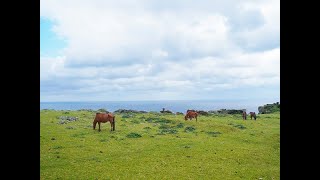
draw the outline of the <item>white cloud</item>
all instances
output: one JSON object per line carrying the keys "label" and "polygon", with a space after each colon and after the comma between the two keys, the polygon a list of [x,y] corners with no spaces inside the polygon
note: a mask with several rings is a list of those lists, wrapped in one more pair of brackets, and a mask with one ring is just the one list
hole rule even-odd
{"label": "white cloud", "polygon": [[40,62],[40,80],[46,80],[55,76],[55,75],[59,75],[59,74],[63,68],[65,59],[65,57],[57,56],[59,57],[41,57]]}
{"label": "white cloud", "polygon": [[[41,94],[41,99],[68,98],[77,97],[84,100],[101,97],[126,100],[145,99],[179,99],[184,98],[216,97],[218,92],[223,96],[224,90],[234,90],[246,88],[257,88],[266,87],[279,88],[280,64],[279,34],[280,30],[280,5],[278,1],[261,0],[257,1],[200,1],[196,3],[192,1],[124,1],[107,1],[97,0],[89,1],[73,0],[59,1],[47,0],[41,2],[40,13],[42,17],[52,20],[54,24],[53,31],[68,44],[63,50],[63,56],[53,57],[42,57],[46,52],[41,52],[40,66]],[[89,93],[95,93],[95,97],[91,97]]]}
{"label": "white cloud", "polygon": [[163,58],[168,57],[168,52],[165,51],[160,49],[156,49],[158,50],[153,50],[152,53],[152,59]]}

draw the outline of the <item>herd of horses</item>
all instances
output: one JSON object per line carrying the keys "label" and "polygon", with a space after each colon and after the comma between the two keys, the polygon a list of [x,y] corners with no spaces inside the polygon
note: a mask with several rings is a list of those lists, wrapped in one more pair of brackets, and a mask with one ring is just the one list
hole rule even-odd
{"label": "herd of horses", "polygon": [[[255,121],[256,119],[256,114],[257,113],[253,112],[248,113],[250,114],[251,121],[253,117]],[[246,120],[247,119],[247,115],[245,111],[244,110],[242,114],[243,120]]]}
{"label": "herd of horses", "polygon": [[[95,130],[97,122],[99,126],[99,131],[101,131],[101,130],[100,126],[102,122],[103,123],[110,122],[111,127],[111,131],[114,131],[115,129],[115,116],[111,113],[103,113],[97,112],[93,122],[93,129]],[[192,118],[195,118],[197,123],[197,119],[198,113],[194,110],[187,110],[186,114],[184,118],[186,120],[192,120]],[[253,117],[254,119],[255,120],[256,120],[256,116],[255,112],[250,112],[250,114],[251,121]],[[246,120],[247,118],[247,114],[244,110],[242,114],[243,120]]]}

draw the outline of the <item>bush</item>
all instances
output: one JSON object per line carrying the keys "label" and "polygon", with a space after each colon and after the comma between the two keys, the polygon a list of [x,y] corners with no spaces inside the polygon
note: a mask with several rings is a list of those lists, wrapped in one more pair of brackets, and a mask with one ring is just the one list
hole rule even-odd
{"label": "bush", "polygon": [[161,129],[159,132],[159,134],[176,134],[178,131],[174,129],[169,128],[167,129]]}
{"label": "bush", "polygon": [[241,129],[246,129],[246,127],[240,124],[236,125],[232,125],[235,127]]}
{"label": "bush", "polygon": [[132,117],[132,115],[126,114],[125,114],[121,116],[123,117],[121,118],[128,118]]}
{"label": "bush", "polygon": [[158,128],[161,129],[169,129],[171,127],[166,124],[163,124]]}
{"label": "bush", "polygon": [[280,110],[280,104],[279,102],[275,102],[277,103],[262,105],[264,106],[259,106],[258,108],[259,114],[266,114],[270,113],[279,112]]}
{"label": "bush", "polygon": [[183,128],[184,126],[184,124],[182,123],[180,123],[175,127],[179,128]]}
{"label": "bush", "polygon": [[110,112],[105,109],[101,108],[101,109],[96,110],[99,112],[103,112],[108,113]]}
{"label": "bush", "polygon": [[213,137],[217,137],[217,135],[222,134],[220,132],[216,132],[212,131],[213,132],[207,132],[207,134],[211,135]]}
{"label": "bush", "polygon": [[185,132],[192,132],[196,129],[193,127],[186,127],[185,130]]}
{"label": "bush", "polygon": [[131,123],[138,124],[140,124],[140,121],[136,119],[135,119],[131,121]]}
{"label": "bush", "polygon": [[130,133],[126,135],[126,137],[131,138],[138,138],[142,137],[140,134],[136,133],[132,132],[134,133]]}
{"label": "bush", "polygon": [[209,115],[208,112],[201,110],[197,111],[196,112],[201,115],[208,116]]}
{"label": "bush", "polygon": [[164,118],[155,118],[149,117],[151,118],[147,118],[146,121],[150,123],[162,123],[160,124],[167,123],[171,123],[173,122]]}

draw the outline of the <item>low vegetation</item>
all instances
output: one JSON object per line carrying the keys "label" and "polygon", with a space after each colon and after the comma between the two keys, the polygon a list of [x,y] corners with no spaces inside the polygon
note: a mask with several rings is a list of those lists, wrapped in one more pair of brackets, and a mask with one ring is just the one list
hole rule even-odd
{"label": "low vegetation", "polygon": [[276,112],[280,112],[280,104],[279,102],[275,102],[277,103],[262,105],[264,106],[259,106],[258,108],[259,114],[267,114]]}
{"label": "low vegetation", "polygon": [[[152,113],[141,112],[119,111],[115,113],[116,119],[115,131],[110,132],[110,123],[101,123],[101,133],[91,127],[95,115],[95,111],[85,110],[66,111],[40,110],[40,179],[137,179],[273,179],[280,179],[280,113],[258,114],[256,120],[242,120],[241,114],[213,114],[199,115],[197,120],[185,121],[183,114]],[[61,116],[78,117],[67,123],[61,123]]]}

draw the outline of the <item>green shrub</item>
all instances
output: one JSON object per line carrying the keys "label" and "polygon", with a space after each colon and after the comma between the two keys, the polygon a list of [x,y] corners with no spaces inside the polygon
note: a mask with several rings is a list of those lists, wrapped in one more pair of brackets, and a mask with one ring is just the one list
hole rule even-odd
{"label": "green shrub", "polygon": [[246,127],[240,124],[236,125],[232,125],[235,127],[241,129],[246,129]]}
{"label": "green shrub", "polygon": [[185,132],[192,132],[196,129],[193,127],[189,127],[191,126],[185,128]]}
{"label": "green shrub", "polygon": [[167,134],[176,134],[178,131],[174,129],[172,129],[168,128],[170,129],[161,129],[159,132],[160,135]]}
{"label": "green shrub", "polygon": [[184,126],[184,124],[182,123],[180,123],[175,127],[179,128],[183,128]]}
{"label": "green shrub", "polygon": [[126,137],[131,138],[138,138],[142,137],[140,134],[132,132],[132,133],[127,134]]}
{"label": "green shrub", "polygon": [[149,117],[151,118],[147,118],[146,121],[150,123],[162,123],[160,124],[167,123],[173,123],[171,121],[164,118],[157,118]]}
{"label": "green shrub", "polygon": [[100,109],[98,109],[97,112],[103,112],[108,113],[110,112],[103,108]]}
{"label": "green shrub", "polygon": [[212,136],[213,137],[217,137],[217,135],[222,134],[220,132],[216,132],[212,131],[213,132],[207,132],[207,134]]}

